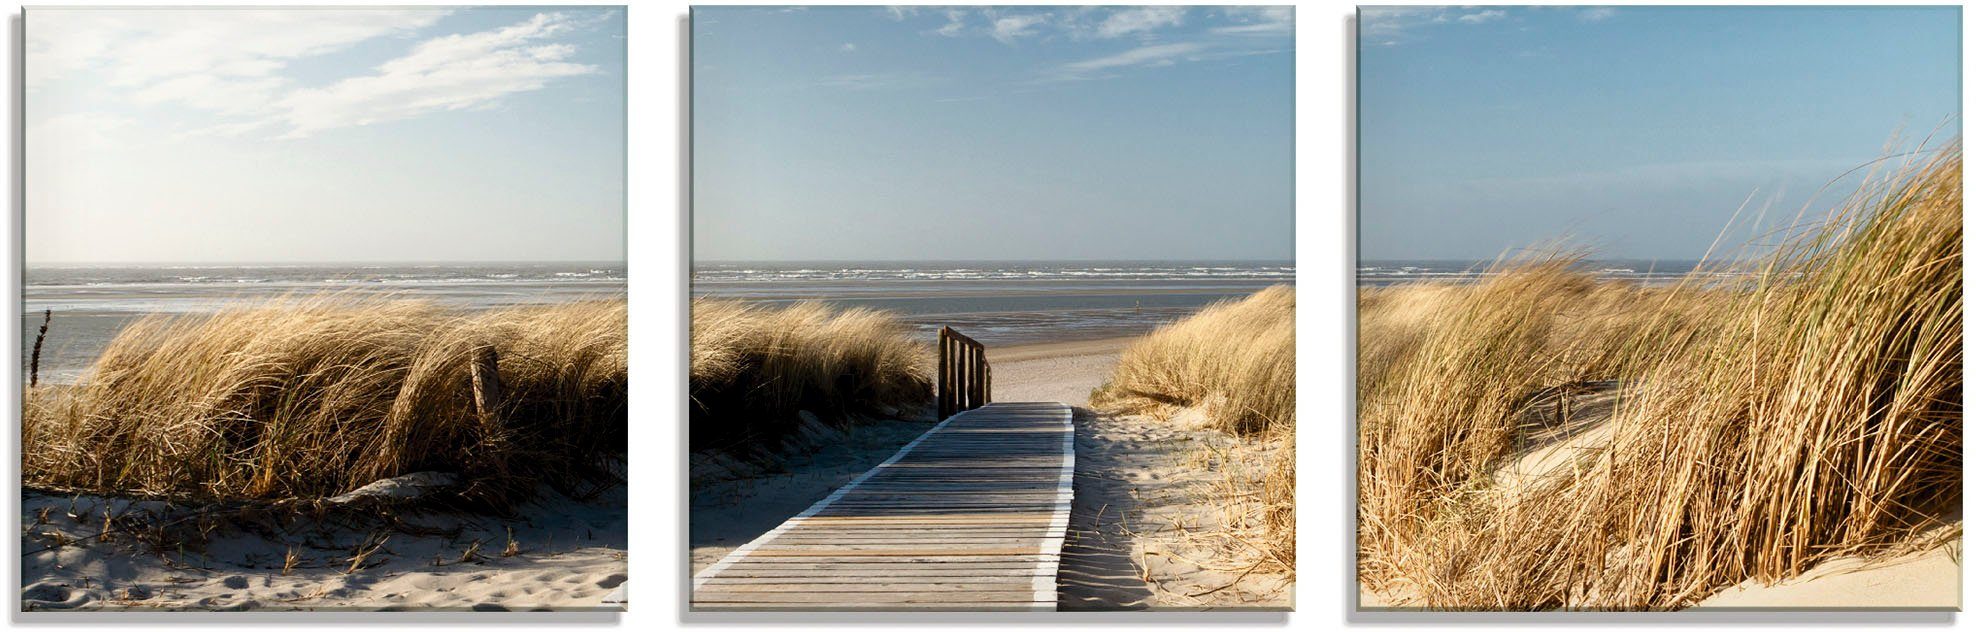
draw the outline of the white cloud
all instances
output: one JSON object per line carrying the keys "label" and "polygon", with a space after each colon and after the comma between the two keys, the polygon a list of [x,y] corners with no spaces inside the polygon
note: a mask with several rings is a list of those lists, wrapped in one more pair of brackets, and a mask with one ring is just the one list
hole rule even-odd
{"label": "white cloud", "polygon": [[324,86],[302,87],[285,73],[292,62],[341,50],[368,40],[409,35],[449,14],[438,10],[176,10],[52,11],[36,14],[27,45],[28,85],[35,88],[89,73],[92,84],[108,89],[138,106],[175,105],[211,113],[219,118],[180,135],[236,135],[269,128],[288,137],[303,137],[322,130],[407,118],[432,112],[487,107],[505,95],[538,89],[554,78],[598,72],[596,67],[568,62],[576,47],[547,40],[594,24],[607,14],[581,19],[562,13],[539,14],[521,23],[482,32],[450,35],[419,42],[409,53],[376,66],[370,75],[346,78]]}
{"label": "white cloud", "polygon": [[921,7],[911,6],[902,6],[895,5],[885,7],[893,21],[903,21],[906,17],[916,16]]}
{"label": "white cloud", "polygon": [[[1100,57],[1047,65],[1037,70],[1036,80],[1045,82],[1094,79],[1113,75],[1110,71],[1131,67],[1152,67],[1282,52],[1289,50],[1273,39],[1294,33],[1294,9],[1287,6],[1265,7],[1220,7],[1198,11],[1184,7],[1155,7],[1057,7],[1047,11],[1008,12],[1006,8],[944,9],[945,25],[928,33],[953,37],[986,35],[1011,46],[1022,40],[1060,44],[1073,43],[1088,45],[1125,38],[1135,39],[1141,47]],[[826,79],[825,85],[862,88],[872,79],[864,76],[848,76]],[[1204,22],[1198,29],[1180,29],[1192,21],[1190,15]],[[979,18],[986,26],[970,22]]]}
{"label": "white cloud", "polygon": [[1479,24],[1501,19],[1507,16],[1506,11],[1498,10],[1486,10],[1461,16],[1456,19],[1460,22],[1470,24]]}
{"label": "white cloud", "polygon": [[1370,38],[1390,38],[1402,35],[1409,31],[1430,24],[1447,22],[1446,9],[1438,7],[1389,6],[1387,7],[1363,7],[1359,13],[1360,27],[1364,35]]}
{"label": "white cloud", "polygon": [[126,92],[139,105],[176,104],[233,116],[265,110],[292,82],[281,74],[293,60],[337,51],[366,40],[407,33],[432,24],[448,12],[432,10],[220,10],[178,9],[167,11],[139,10],[53,10],[36,13],[26,47],[26,85],[35,89],[88,71],[107,87]]}
{"label": "white cloud", "polygon": [[939,81],[938,77],[922,72],[889,72],[833,75],[818,80],[817,85],[832,88],[851,90],[871,90],[896,88],[913,84],[924,84]]}
{"label": "white cloud", "polygon": [[1212,32],[1220,34],[1243,35],[1283,35],[1292,33],[1294,29],[1294,13],[1291,7],[1282,6],[1278,7],[1231,7],[1224,10],[1225,15],[1241,24],[1212,28]]}
{"label": "white cloud", "polygon": [[1043,14],[1023,14],[997,18],[993,20],[992,25],[991,36],[1006,44],[1012,44],[1019,38],[1036,34],[1038,26],[1046,20],[1047,16]]}
{"label": "white cloud", "polygon": [[1096,35],[1102,38],[1113,38],[1181,24],[1186,14],[1186,8],[1177,6],[1157,6],[1126,9],[1113,12],[1097,26]]}
{"label": "white cloud", "polygon": [[184,75],[207,74],[223,77],[264,77],[283,69],[289,60],[335,51],[366,40],[428,27],[449,12],[434,10],[229,10],[174,9],[169,11],[135,10],[101,11],[84,10],[36,12],[27,47],[28,84],[39,85],[89,68],[106,72],[112,85],[137,88]]}
{"label": "white cloud", "polygon": [[506,95],[540,89],[551,79],[595,73],[598,67],[565,61],[576,51],[568,44],[541,44],[540,40],[569,32],[580,24],[564,13],[538,14],[523,23],[489,31],[445,36],[424,41],[406,55],[379,65],[373,75],[345,79],[324,88],[299,90],[276,103],[283,112],[279,117],[291,127],[286,137],[303,137],[322,130],[398,120],[436,111],[464,109],[486,105]]}
{"label": "white cloud", "polygon": [[966,27],[964,21],[967,14],[963,11],[955,9],[950,9],[945,14],[948,20],[947,23],[934,31],[940,35],[950,37],[955,37],[960,35]]}
{"label": "white cloud", "polygon": [[1610,7],[1598,7],[1583,10],[1578,13],[1578,17],[1581,21],[1592,22],[1604,21],[1617,15],[1617,10]]}
{"label": "white cloud", "polygon": [[857,48],[854,43],[846,43],[842,44],[838,49],[843,52],[855,52]]}
{"label": "white cloud", "polygon": [[1139,66],[1160,66],[1171,65],[1178,59],[1199,52],[1203,47],[1196,43],[1172,43],[1144,46],[1114,55],[1063,64],[1055,69],[1054,78],[1068,80],[1090,78],[1107,70]]}

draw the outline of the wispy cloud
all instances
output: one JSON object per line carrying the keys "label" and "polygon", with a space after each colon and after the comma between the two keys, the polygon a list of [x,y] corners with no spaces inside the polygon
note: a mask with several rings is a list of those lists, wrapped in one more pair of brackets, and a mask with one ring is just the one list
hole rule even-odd
{"label": "wispy cloud", "polygon": [[1103,38],[1113,38],[1160,29],[1164,27],[1179,26],[1183,21],[1187,12],[1186,7],[1171,6],[1126,9],[1114,12],[1107,16],[1096,28],[1097,36]]}
{"label": "wispy cloud", "polygon": [[374,67],[369,74],[346,78],[318,87],[304,87],[284,72],[292,62],[341,50],[368,40],[404,36],[435,23],[448,12],[431,10],[193,10],[120,12],[38,22],[28,47],[28,84],[35,88],[86,71],[106,78],[104,84],[138,106],[176,105],[210,113],[218,118],[196,133],[232,135],[270,129],[285,138],[301,138],[326,130],[410,118],[434,112],[487,107],[506,95],[541,89],[552,79],[598,72],[597,67],[568,61],[577,49],[551,39],[602,22],[600,18],[545,12],[517,24],[481,32],[434,37],[418,43],[407,54]]}
{"label": "wispy cloud", "polygon": [[[1051,7],[1044,11],[1025,7],[947,8],[925,19],[914,26],[922,33],[950,37],[988,37],[1010,46],[1021,44],[1072,46],[1087,50],[1112,47],[1115,40],[1136,41],[1136,47],[1064,62],[1046,63],[1035,70],[1035,80],[1046,83],[1113,77],[1130,68],[1153,68],[1180,63],[1286,51],[1288,43],[1280,41],[1294,33],[1294,10],[1290,7],[1219,7],[1206,9],[1174,6],[1144,7]],[[895,21],[915,21],[916,12],[884,10],[878,14]],[[832,82],[840,87],[863,86],[863,79]]]}
{"label": "wispy cloud", "polygon": [[856,44],[847,42],[838,47],[841,52],[855,52],[857,49]]}
{"label": "wispy cloud", "polygon": [[1113,55],[1062,64],[1053,70],[1052,78],[1066,80],[1087,79],[1115,69],[1142,66],[1164,66],[1174,64],[1177,59],[1201,51],[1202,45],[1195,43],[1170,43],[1144,46]]}
{"label": "wispy cloud", "polygon": [[257,78],[273,76],[294,59],[332,52],[374,38],[404,33],[428,26],[448,14],[444,10],[344,10],[300,11],[274,9],[266,10],[200,10],[75,13],[37,19],[33,36],[27,43],[27,82],[30,88],[86,69],[106,72],[110,85],[135,89],[189,75],[210,75],[222,78]]}
{"label": "wispy cloud", "polygon": [[345,79],[325,88],[300,90],[277,103],[285,112],[279,117],[290,126],[286,138],[303,137],[322,130],[398,120],[436,111],[465,109],[485,105],[506,95],[540,89],[551,79],[596,73],[596,66],[568,62],[576,48],[567,44],[541,43],[548,38],[570,32],[580,23],[567,13],[544,13],[514,25],[489,31],[440,37],[419,43],[408,55],[382,63],[372,75]]}
{"label": "wispy cloud", "polygon": [[1022,14],[995,18],[992,23],[990,35],[995,39],[1006,44],[1013,44],[1019,38],[1034,35],[1039,31],[1038,26],[1044,23],[1048,16],[1044,14]]}
{"label": "wispy cloud", "polygon": [[1617,9],[1610,7],[1597,7],[1581,10],[1577,15],[1581,21],[1592,22],[1597,22],[1611,19],[1617,15]]}
{"label": "wispy cloud", "polygon": [[966,29],[965,20],[967,12],[956,9],[951,9],[944,12],[947,22],[933,32],[940,35],[950,37],[959,37]]}
{"label": "wispy cloud", "polygon": [[1260,36],[1287,35],[1294,31],[1294,15],[1292,7],[1229,7],[1223,12],[1239,24],[1211,28],[1211,32],[1222,34]]}
{"label": "wispy cloud", "polygon": [[1359,22],[1362,33],[1369,38],[1391,38],[1428,25],[1445,23],[1450,20],[1445,7],[1391,6],[1389,7],[1363,7],[1359,13]]}
{"label": "wispy cloud", "polygon": [[1422,30],[1460,25],[1480,25],[1501,21],[1511,17],[1507,10],[1464,7],[1391,6],[1387,7],[1362,7],[1359,12],[1360,36],[1366,42],[1389,46],[1408,40]]}
{"label": "wispy cloud", "polygon": [[911,84],[918,84],[936,81],[935,77],[923,72],[885,72],[881,73],[861,73],[832,75],[817,81],[817,85],[830,88],[849,90],[873,90],[894,88]]}

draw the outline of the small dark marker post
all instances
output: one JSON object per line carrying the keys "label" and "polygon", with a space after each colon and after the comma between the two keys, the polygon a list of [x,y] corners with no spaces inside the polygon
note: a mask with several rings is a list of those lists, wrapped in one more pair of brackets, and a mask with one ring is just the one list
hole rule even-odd
{"label": "small dark marker post", "polygon": [[30,388],[36,387],[38,383],[38,369],[39,359],[52,316],[52,309],[44,310],[44,321],[40,327],[32,350],[30,370]]}

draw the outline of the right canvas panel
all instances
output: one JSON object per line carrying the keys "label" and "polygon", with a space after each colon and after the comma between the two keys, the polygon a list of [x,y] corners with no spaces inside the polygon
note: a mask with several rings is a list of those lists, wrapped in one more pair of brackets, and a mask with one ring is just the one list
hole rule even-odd
{"label": "right canvas panel", "polygon": [[1361,7],[1357,23],[1357,607],[1362,610],[1960,609],[1963,283],[1959,7]]}

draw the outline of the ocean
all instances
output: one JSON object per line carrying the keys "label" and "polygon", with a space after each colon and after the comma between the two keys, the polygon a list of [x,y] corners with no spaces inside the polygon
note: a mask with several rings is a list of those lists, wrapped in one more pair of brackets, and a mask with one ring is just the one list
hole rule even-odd
{"label": "ocean", "polygon": [[624,263],[580,263],[534,263],[163,266],[29,266],[24,273],[22,360],[24,375],[45,310],[52,310],[52,320],[41,358],[41,379],[58,383],[76,380],[126,324],[147,315],[205,313],[240,304],[284,296],[327,292],[427,300],[443,305],[472,310],[593,298],[622,298],[626,292]]}
{"label": "ocean", "polygon": [[1274,284],[1295,284],[1294,263],[1273,261],[1197,262],[1096,261],[1032,262],[740,262],[695,262],[691,289],[693,296],[737,299],[773,305],[812,300],[842,307],[864,307],[894,312],[919,335],[930,339],[940,326],[949,326],[989,346],[1086,340],[1142,334],[1218,301],[1237,299]]}
{"label": "ocean", "polygon": [[[1492,276],[1487,271],[1492,261],[1408,260],[1363,260],[1357,267],[1357,286],[1375,287],[1418,282],[1473,282]],[[1667,284],[1678,281],[1701,264],[1695,260],[1645,260],[1614,259],[1610,260],[1588,260],[1581,263],[1581,268],[1604,280],[1628,281],[1651,285]]]}

